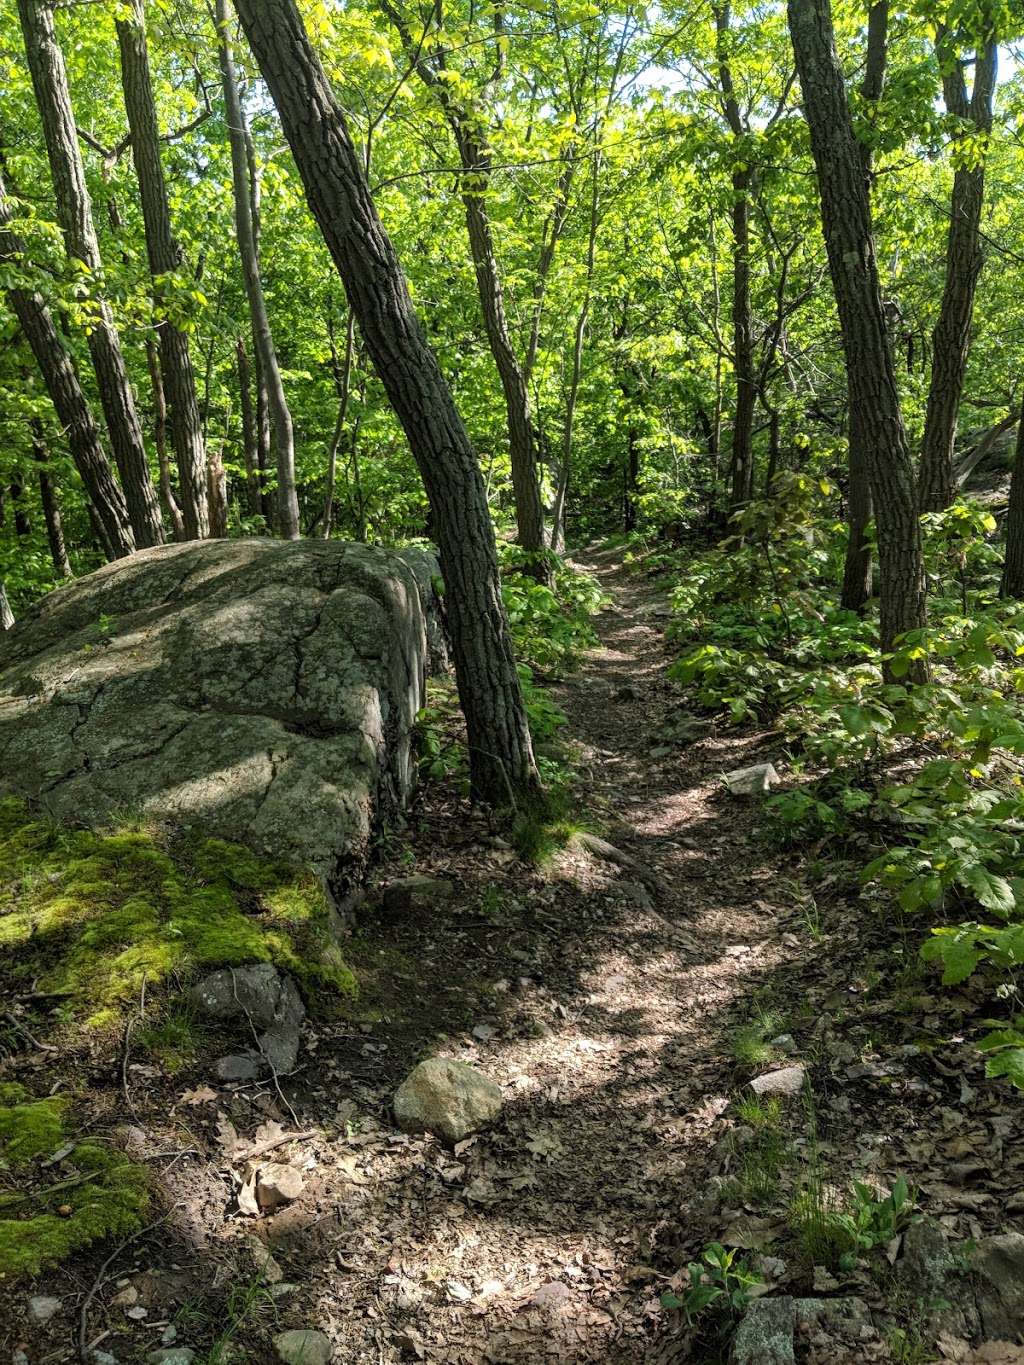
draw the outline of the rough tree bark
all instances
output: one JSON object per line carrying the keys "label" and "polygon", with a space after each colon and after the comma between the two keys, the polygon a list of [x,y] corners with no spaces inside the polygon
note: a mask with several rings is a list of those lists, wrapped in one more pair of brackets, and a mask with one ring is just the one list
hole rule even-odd
{"label": "rough tree bark", "polygon": [[173,235],[161,156],[158,124],[149,66],[143,0],[131,0],[128,14],[116,22],[120,54],[122,85],[141,200],[148,262],[151,273],[164,388],[168,410],[171,441],[176,459],[185,539],[205,538],[210,530],[205,483],[206,460],[201,422],[187,335],[168,318],[164,299],[166,284],[183,263],[180,249]]}
{"label": "rough tree bark", "polygon": [[167,409],[157,345],[152,336],[146,336],[146,351],[154,409],[154,441],[157,448],[160,497],[164,512],[171,525],[173,539],[179,543],[191,537],[186,536],[184,519],[174,493],[170,475],[170,466],[167,448]]}
{"label": "rough tree bark", "polygon": [[60,508],[55,487],[49,473],[49,457],[42,424],[38,418],[33,418],[30,426],[33,455],[36,465],[38,486],[43,510],[49,548],[55,571],[59,578],[71,577],[72,572],[64,537]]}
{"label": "rough tree bark", "polygon": [[460,697],[467,726],[472,789],[477,798],[498,805],[529,801],[540,789],[500,586],[495,543],[478,458],[414,309],[397,255],[376,211],[363,168],[341,110],[307,36],[294,0],[235,0],[243,26],[276,105],[313,212],[343,282],[370,357],[404,429],[426,487],[440,550]]}
{"label": "rough tree bark", "polygon": [[254,345],[259,356],[261,378],[265,384],[274,437],[278,488],[278,531],[284,539],[297,539],[301,535],[295,477],[294,429],[282,379],[262,287],[247,150],[247,130],[236,78],[230,35],[227,0],[216,0],[216,22],[218,34],[218,50],[231,156],[236,232],[252,326]]}
{"label": "rough tree bark", "polygon": [[[52,0],[18,0],[18,8],[35,98],[40,113],[55,195],[58,217],[69,256],[82,262],[94,282],[101,280],[102,264],[72,107],[64,60],[54,26]],[[93,301],[96,313],[87,343],[137,546],[142,547],[163,543],[164,535],[159,506],[149,468],[137,411],[116,326],[108,303],[102,296]]]}
{"label": "rough tree bark", "polygon": [[[72,458],[94,508],[106,548],[113,558],[133,553],[135,545],[125,500],[103,449],[100,433],[81,385],[75,364],[41,295],[33,289],[9,285],[6,295],[37,363],[50,398],[66,434]],[[3,181],[0,177],[0,263],[13,266],[26,257],[24,244],[10,226],[12,215]]]}
{"label": "rough tree bark", "polygon": [[250,369],[244,338],[240,335],[236,340],[236,361],[238,377],[248,509],[251,515],[259,516],[262,509],[260,466],[255,413],[253,407]]}
{"label": "rough tree bark", "polygon": [[839,316],[847,370],[851,412],[856,412],[876,514],[880,572],[880,630],[883,652],[891,649],[898,634],[925,625],[925,589],[915,481],[886,331],[873,235],[868,185],[836,50],[829,0],[788,0],[788,17],[817,174],[826,247]]}
{"label": "rough tree bark", "polygon": [[[922,512],[940,511],[952,503],[956,495],[954,456],[959,409],[969,351],[975,293],[983,262],[980,233],[985,174],[985,147],[979,148],[977,158],[956,168],[951,199],[943,295],[932,341],[932,368],[921,453],[919,495]],[[970,134],[986,138],[991,131],[997,68],[997,46],[993,41],[976,49],[973,88],[968,99],[962,66],[944,29],[940,29],[937,45],[947,111],[969,126]]]}
{"label": "rough tree bark", "polygon": [[1024,402],[1022,402],[1021,417],[1018,427],[1014,463],[1011,481],[1010,498],[1006,527],[1006,540],[1004,566],[1001,585],[1001,596],[1018,600],[1024,599]]}
{"label": "rough tree bark", "polygon": [[11,629],[15,624],[15,618],[8,599],[4,582],[0,579],[0,631],[6,631]]}
{"label": "rough tree bark", "polygon": [[[872,554],[867,529],[873,514],[865,445],[865,438],[852,402],[848,401],[848,493],[847,497],[848,535],[840,602],[844,608],[860,613],[871,596],[873,583]],[[889,0],[879,0],[869,9],[866,62],[859,94],[865,111],[873,110],[884,91],[888,51]],[[870,200],[870,177],[873,154],[870,139],[865,135],[860,144],[862,163]]]}

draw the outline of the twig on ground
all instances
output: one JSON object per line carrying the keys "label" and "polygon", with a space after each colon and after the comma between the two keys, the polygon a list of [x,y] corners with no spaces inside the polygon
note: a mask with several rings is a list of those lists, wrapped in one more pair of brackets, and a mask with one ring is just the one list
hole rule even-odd
{"label": "twig on ground", "polygon": [[231,1165],[242,1164],[263,1155],[272,1150],[291,1141],[305,1140],[318,1136],[318,1130],[308,1130],[285,1133],[276,1138],[259,1144],[248,1151],[231,1159]]}
{"label": "twig on ground", "polygon": [[86,1365],[89,1350],[88,1335],[88,1312],[95,1297],[104,1284],[107,1270],[128,1247],[164,1223],[170,1216],[170,1209],[159,1218],[134,1233],[117,1246],[101,1265],[98,1275],[82,1301],[79,1312],[77,1343],[77,1356],[82,1365]]}
{"label": "twig on ground", "polygon": [[37,1049],[43,1051],[55,1052],[59,1050],[53,1045],[40,1041],[22,1024],[12,1012],[4,1011],[3,1017],[14,1029],[20,1033]]}
{"label": "twig on ground", "polygon": [[147,976],[143,973],[140,990],[139,1012],[137,1016],[133,1016],[126,1022],[124,1034],[121,1071],[122,1087],[126,1104],[133,1117],[138,1118],[130,1093],[128,1078],[128,1068],[130,1056],[130,1043],[131,1031],[136,1023],[144,1021],[145,1015],[145,1000]]}
{"label": "twig on ground", "polygon": [[237,992],[237,984],[234,967],[230,968],[234,998],[247,1019],[256,1047],[269,1069],[275,1090],[280,1101],[291,1117],[298,1129],[299,1122],[294,1110],[284,1095],[280,1085],[279,1074],[271,1059],[261,1046],[258,1033],[249,1011],[240,999]]}

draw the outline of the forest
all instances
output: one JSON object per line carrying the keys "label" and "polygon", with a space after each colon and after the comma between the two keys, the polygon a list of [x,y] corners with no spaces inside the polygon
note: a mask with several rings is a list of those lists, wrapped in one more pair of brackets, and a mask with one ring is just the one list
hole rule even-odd
{"label": "forest", "polygon": [[1024,7],[1014,0],[204,0],[0,0],[0,1352],[15,1365],[357,1365],[600,1362],[610,1365],[1024,1364],[1024,121]]}

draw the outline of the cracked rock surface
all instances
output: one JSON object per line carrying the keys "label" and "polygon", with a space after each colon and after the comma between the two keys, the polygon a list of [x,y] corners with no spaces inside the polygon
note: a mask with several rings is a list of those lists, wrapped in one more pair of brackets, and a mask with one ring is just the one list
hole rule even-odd
{"label": "cracked rock surface", "polygon": [[331,878],[364,860],[372,831],[405,802],[414,778],[410,731],[423,699],[428,652],[423,608],[415,574],[399,555],[372,547],[338,542],[245,540],[161,546],[109,565],[47,596],[0,642],[0,789],[39,801],[57,817],[97,823],[124,809],[183,824],[307,866]]}

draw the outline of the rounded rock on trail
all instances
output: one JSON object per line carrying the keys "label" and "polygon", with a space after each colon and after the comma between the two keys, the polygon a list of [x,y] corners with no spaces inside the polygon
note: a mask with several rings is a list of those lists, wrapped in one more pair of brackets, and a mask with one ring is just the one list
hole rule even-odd
{"label": "rounded rock on trail", "polygon": [[274,1346],[277,1358],[281,1365],[329,1365],[333,1355],[333,1346],[326,1334],[316,1329],[294,1329],[280,1333],[274,1339]]}
{"label": "rounded rock on trail", "polygon": [[493,1122],[501,1111],[503,1101],[500,1087],[470,1065],[450,1058],[436,1057],[420,1062],[400,1085],[394,1096],[393,1109],[396,1122],[402,1130],[410,1133],[429,1132],[450,1144],[456,1143]]}

